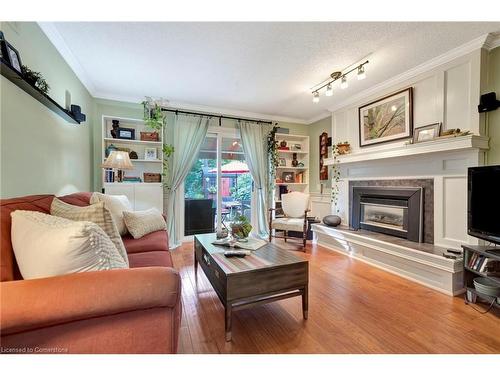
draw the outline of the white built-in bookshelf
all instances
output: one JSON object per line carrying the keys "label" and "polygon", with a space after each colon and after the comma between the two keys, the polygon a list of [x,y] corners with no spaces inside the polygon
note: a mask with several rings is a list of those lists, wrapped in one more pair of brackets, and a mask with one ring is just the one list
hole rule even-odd
{"label": "white built-in bookshelf", "polygon": [[[292,191],[309,192],[309,136],[301,135],[276,133],[275,138],[278,142],[278,166],[276,169],[276,177],[274,195],[274,199],[278,207],[280,202],[280,187],[286,187],[289,192]],[[281,141],[286,141],[288,149],[280,149]],[[299,166],[293,166],[292,161],[295,154]],[[286,177],[293,176],[292,179]]]}
{"label": "white built-in bookshelf", "polygon": [[[163,142],[162,137],[162,131],[159,131],[159,141],[141,141],[140,132],[151,132],[152,130],[145,126],[144,120],[104,115],[102,118],[102,129],[101,136],[102,142],[101,157],[103,164],[106,159],[106,151],[111,144],[120,150],[130,152],[135,151],[139,159],[130,159],[135,169],[124,171],[124,177],[139,177],[142,182],[114,182],[110,179],[111,175],[101,168],[102,184],[105,193],[116,195],[127,195],[135,210],[141,210],[156,207],[162,212],[163,210],[163,190],[162,183],[154,183],[144,182],[144,173],[157,173],[161,174],[163,170],[162,155]],[[127,139],[113,138],[111,134],[113,120],[118,120],[120,128],[133,129],[135,133],[133,139]],[[151,150],[156,149],[156,158],[151,159]],[[147,156],[145,152],[150,151]]]}

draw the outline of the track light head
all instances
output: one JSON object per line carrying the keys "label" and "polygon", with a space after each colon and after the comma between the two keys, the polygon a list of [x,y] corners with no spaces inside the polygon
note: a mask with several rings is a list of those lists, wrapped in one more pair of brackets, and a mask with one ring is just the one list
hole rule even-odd
{"label": "track light head", "polygon": [[319,101],[319,94],[316,90],[314,93],[313,91],[313,100],[312,98],[313,103],[318,103]]}
{"label": "track light head", "polygon": [[362,80],[366,78],[366,75],[365,70],[363,65],[361,65],[358,69],[357,78],[358,80]]}
{"label": "track light head", "polygon": [[332,96],[333,94],[333,89],[331,84],[328,84],[326,88],[325,95],[326,96]]}
{"label": "track light head", "polygon": [[346,89],[348,86],[347,80],[345,75],[343,76],[342,77],[340,86],[342,89]]}

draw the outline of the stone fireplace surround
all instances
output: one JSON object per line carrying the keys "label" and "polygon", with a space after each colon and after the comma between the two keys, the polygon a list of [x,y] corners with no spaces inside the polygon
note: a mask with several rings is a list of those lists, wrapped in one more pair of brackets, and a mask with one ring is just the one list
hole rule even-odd
{"label": "stone fireplace surround", "polygon": [[423,194],[423,210],[422,214],[423,218],[422,228],[423,234],[422,242],[433,244],[434,242],[434,183],[433,179],[389,179],[385,180],[355,180],[349,181],[349,204],[350,222],[352,227],[353,207],[353,187],[381,187],[386,188],[390,187],[399,188],[411,188],[415,187],[422,188]]}

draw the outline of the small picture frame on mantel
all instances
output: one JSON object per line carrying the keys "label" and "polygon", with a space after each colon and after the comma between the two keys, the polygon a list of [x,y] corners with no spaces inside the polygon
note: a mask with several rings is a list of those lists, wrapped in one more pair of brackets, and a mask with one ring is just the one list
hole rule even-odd
{"label": "small picture frame on mantel", "polygon": [[430,141],[435,139],[440,136],[441,127],[441,123],[436,123],[432,124],[417,128],[414,129],[414,136],[413,143],[418,143]]}

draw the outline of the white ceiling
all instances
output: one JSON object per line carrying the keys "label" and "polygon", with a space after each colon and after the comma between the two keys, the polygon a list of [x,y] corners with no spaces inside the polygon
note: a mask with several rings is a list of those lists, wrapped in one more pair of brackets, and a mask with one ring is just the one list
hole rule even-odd
{"label": "white ceiling", "polygon": [[[131,23],[66,22],[62,23],[41,23],[42,28],[93,95],[98,97],[139,102],[144,96],[163,97],[182,107],[217,109],[228,112],[285,120],[308,122],[325,114],[328,109],[356,94],[406,71],[424,62],[483,35],[500,30],[500,23],[415,23],[374,22],[260,23]],[[310,88],[327,78],[332,71],[341,70],[369,56],[370,63],[366,66],[367,78],[358,82],[352,74],[347,90],[334,87],[334,96],[329,98],[322,95],[319,104],[312,104]]]}

